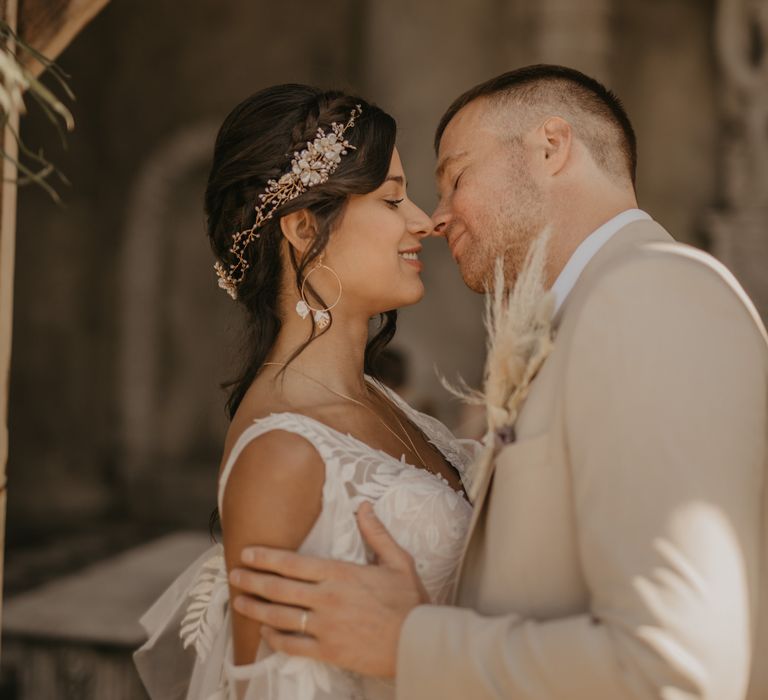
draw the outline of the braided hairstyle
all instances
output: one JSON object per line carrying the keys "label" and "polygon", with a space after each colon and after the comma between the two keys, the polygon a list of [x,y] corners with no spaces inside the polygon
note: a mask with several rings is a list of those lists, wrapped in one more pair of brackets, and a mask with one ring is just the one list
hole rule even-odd
{"label": "braided hairstyle", "polygon": [[[261,90],[236,106],[226,118],[217,136],[205,197],[208,236],[214,253],[227,266],[231,261],[230,247],[234,233],[253,226],[258,195],[264,192],[270,179],[278,179],[289,167],[294,151],[301,150],[314,139],[319,126],[329,131],[332,122],[346,123],[353,108],[359,104],[363,111],[345,137],[355,149],[349,150],[327,182],[316,185],[277,209],[274,216],[260,227],[261,235],[248,246],[245,255],[249,265],[238,289],[238,299],[247,314],[247,349],[244,366],[238,377],[224,385],[230,391],[226,406],[228,417],[232,418],[248,388],[260,370],[275,342],[281,328],[279,300],[283,275],[280,217],[305,208],[314,215],[318,235],[299,260],[293,247],[289,247],[296,288],[300,289],[308,268],[322,253],[335,226],[340,222],[350,195],[371,193],[382,184],[388,174],[396,138],[396,123],[390,115],[359,98],[339,91],[326,91],[299,84],[283,84]],[[366,344],[365,371],[375,375],[375,358],[395,334],[396,311],[380,314],[378,328]],[[297,348],[287,362],[294,360],[318,335],[313,321],[311,332],[304,344]],[[322,306],[327,306],[308,282],[305,290]]]}

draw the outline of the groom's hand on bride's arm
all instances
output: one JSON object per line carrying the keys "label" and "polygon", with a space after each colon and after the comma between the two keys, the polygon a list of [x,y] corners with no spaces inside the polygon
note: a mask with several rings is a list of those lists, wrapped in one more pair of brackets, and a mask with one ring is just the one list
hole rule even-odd
{"label": "groom's hand on bride's arm", "polygon": [[[412,557],[398,545],[376,517],[370,504],[364,502],[357,514],[358,524],[363,536],[377,557],[377,564],[368,566],[304,556],[291,551],[252,546],[242,551],[243,568],[231,571],[232,583],[248,594],[236,597],[233,605],[240,613],[261,623],[262,637],[273,650],[320,660],[369,676],[394,677],[400,631],[406,618],[413,608],[430,601],[416,570]],[[295,634],[302,631],[302,623],[305,627],[305,635]]]}

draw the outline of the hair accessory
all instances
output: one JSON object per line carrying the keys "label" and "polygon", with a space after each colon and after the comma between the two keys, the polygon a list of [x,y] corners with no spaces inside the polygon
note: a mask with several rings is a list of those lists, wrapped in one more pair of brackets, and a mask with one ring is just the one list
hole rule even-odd
{"label": "hair accessory", "polygon": [[[321,259],[310,271],[305,277],[302,283],[300,291],[301,299],[297,304],[295,308],[298,315],[303,319],[309,315],[310,311],[313,312],[315,323],[322,329],[328,326],[330,322],[330,316],[329,312],[339,303],[343,292],[343,287],[340,279],[337,273],[331,268],[323,264]],[[325,308],[317,308],[313,307],[307,302],[304,290],[308,279],[312,274],[322,268],[329,271],[335,276],[339,286],[339,291],[336,300],[329,306]]]}
{"label": "hair accessory", "polygon": [[299,196],[313,186],[324,183],[337,168],[341,160],[341,156],[347,154],[349,149],[356,149],[344,137],[345,132],[354,126],[356,120],[362,112],[362,108],[359,104],[354,107],[346,124],[332,123],[328,135],[323,128],[317,128],[315,140],[307,142],[307,148],[300,152],[295,150],[290,169],[277,180],[269,180],[265,192],[259,195],[259,203],[255,208],[255,222],[250,228],[234,234],[232,244],[229,250],[235,261],[227,267],[219,260],[213,265],[219,279],[218,286],[226,291],[232,299],[237,299],[237,288],[242,281],[249,266],[245,256],[245,251],[252,241],[260,237],[258,230],[264,223],[272,218],[276,209],[285,203]]}

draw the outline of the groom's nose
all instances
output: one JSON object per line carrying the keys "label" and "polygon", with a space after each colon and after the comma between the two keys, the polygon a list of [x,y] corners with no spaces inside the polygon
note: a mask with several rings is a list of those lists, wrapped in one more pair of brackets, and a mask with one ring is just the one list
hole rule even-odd
{"label": "groom's nose", "polygon": [[432,235],[439,236],[445,236],[445,230],[447,227],[450,220],[450,215],[447,207],[440,202],[431,217],[434,224],[432,231]]}

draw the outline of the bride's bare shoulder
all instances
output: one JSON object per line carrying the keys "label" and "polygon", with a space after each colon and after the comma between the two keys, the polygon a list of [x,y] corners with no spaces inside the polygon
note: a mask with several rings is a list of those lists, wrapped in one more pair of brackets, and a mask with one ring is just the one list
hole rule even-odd
{"label": "bride's bare shoulder", "polygon": [[[238,455],[228,475],[224,498],[224,511],[228,498],[240,498],[250,490],[268,488],[273,491],[285,489],[290,490],[303,483],[321,493],[325,475],[324,463],[312,441],[298,431],[290,429],[278,419],[270,429],[251,439]],[[279,392],[267,391],[261,386],[259,390],[249,391],[241,403],[229,427],[225,440],[220,469],[220,474],[229,461],[232,450],[240,437],[256,422],[268,417],[282,414],[310,418],[338,432],[367,437],[375,427],[368,413],[347,401],[334,398],[330,401],[306,400],[287,401]]]}
{"label": "bride's bare shoulder", "polygon": [[[324,462],[312,444],[299,434],[277,428],[258,435],[249,441],[237,455],[225,479],[221,516],[225,557],[228,570],[241,565],[241,552],[245,546],[259,545],[288,549],[297,549],[308,535],[322,511],[322,492],[325,480]],[[253,659],[259,642],[259,626],[235,611],[232,619],[234,643],[238,658]],[[232,438],[234,442],[254,417],[243,418],[243,424],[232,425]],[[236,587],[231,586],[231,597],[240,592]]]}
{"label": "bride's bare shoulder", "polygon": [[223,497],[223,513],[245,512],[251,510],[255,503],[263,501],[266,493],[268,499],[276,499],[284,504],[290,500],[306,504],[319,499],[325,478],[324,462],[311,442],[300,435],[286,430],[275,429],[264,433],[250,440],[237,456],[228,476]]}
{"label": "bride's bare shoulder", "polygon": [[322,510],[322,492],[325,481],[325,468],[324,461],[311,442],[300,434],[281,428],[278,421],[275,427],[253,437],[232,458],[231,451],[239,436],[256,417],[246,416],[242,423],[233,421],[221,465],[228,465],[225,473],[223,468],[219,478],[224,479],[221,515],[226,558],[229,566],[236,565],[240,549],[249,543],[286,548],[298,548]]}
{"label": "bride's bare shoulder", "polygon": [[[324,481],[324,463],[313,442],[300,431],[290,428],[288,424],[277,420],[270,428],[249,440],[239,453],[230,469],[225,490],[225,503],[230,494],[242,494],[250,490],[262,488],[279,489],[290,489],[299,484],[305,484],[320,492]],[[238,440],[254,423],[271,416],[283,414],[310,418],[336,430],[349,432],[358,427],[348,405],[342,402],[322,404],[289,404],[275,397],[271,400],[260,400],[252,400],[241,404],[230,425],[225,440],[220,469],[220,475],[230,460],[232,452]]]}
{"label": "bride's bare shoulder", "polygon": [[[285,427],[281,428],[279,421],[274,427],[250,439],[237,456],[231,471],[230,480],[234,477],[236,472],[248,472],[247,478],[266,478],[275,471],[274,476],[284,479],[292,474],[297,478],[302,478],[322,466],[322,460],[314,446],[306,437]],[[237,414],[230,425],[225,441],[220,470],[221,471],[230,459],[231,452],[238,440],[254,422],[274,414],[294,412],[275,407],[277,410],[241,413]],[[275,465],[285,465],[278,469]]]}

